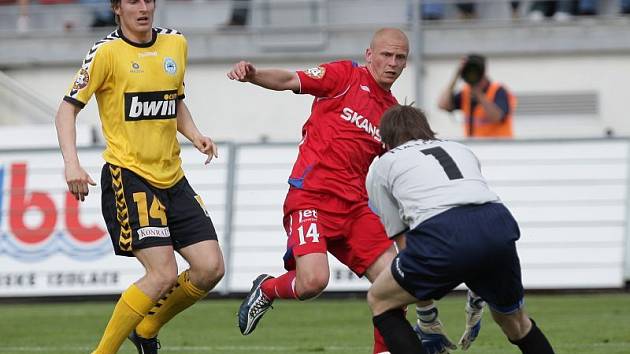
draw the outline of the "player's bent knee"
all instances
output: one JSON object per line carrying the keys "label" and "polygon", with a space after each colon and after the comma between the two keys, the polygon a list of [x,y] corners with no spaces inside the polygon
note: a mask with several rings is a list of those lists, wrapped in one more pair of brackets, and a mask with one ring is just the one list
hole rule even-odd
{"label": "player's bent knee", "polygon": [[493,318],[508,338],[509,339],[514,341],[522,338],[528,333],[531,328],[531,322],[529,318],[523,310],[519,310],[511,314],[503,314],[492,311]]}
{"label": "player's bent knee", "polygon": [[368,305],[372,311],[373,314],[375,309],[378,305],[378,301],[376,297],[374,296],[373,291],[369,290],[367,294],[367,299]]}
{"label": "player's bent knee", "polygon": [[301,277],[300,279],[296,279],[296,291],[300,300],[304,300],[309,299],[316,297],[324,291],[328,284],[328,279],[318,275],[312,275],[314,276]]}
{"label": "player's bent knee", "polygon": [[177,272],[151,272],[147,274],[147,277],[154,286],[159,289],[159,293],[162,295],[166,294],[167,292],[177,284]]}
{"label": "player's bent knee", "polygon": [[371,287],[367,294],[367,301],[373,315],[376,316],[388,310],[387,303],[377,296]]}
{"label": "player's bent knee", "polygon": [[224,265],[222,261],[215,261],[217,262],[212,262],[205,267],[201,268],[191,268],[190,272],[195,274],[191,276],[195,281],[196,285],[206,290],[210,290],[224,277],[225,271]]}
{"label": "player's bent knee", "polygon": [[208,270],[208,279],[209,283],[213,284],[213,285],[217,283],[224,277],[225,273],[225,269],[224,265],[222,261],[219,261],[212,263],[209,269]]}

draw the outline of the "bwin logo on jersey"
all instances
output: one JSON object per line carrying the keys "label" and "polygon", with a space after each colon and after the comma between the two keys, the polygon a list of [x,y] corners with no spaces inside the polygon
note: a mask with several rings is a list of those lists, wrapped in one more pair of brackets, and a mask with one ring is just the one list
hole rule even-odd
{"label": "bwin logo on jersey", "polygon": [[177,90],[169,91],[145,92],[125,93],[125,121],[133,121],[157,119],[169,119],[176,118],[177,114]]}

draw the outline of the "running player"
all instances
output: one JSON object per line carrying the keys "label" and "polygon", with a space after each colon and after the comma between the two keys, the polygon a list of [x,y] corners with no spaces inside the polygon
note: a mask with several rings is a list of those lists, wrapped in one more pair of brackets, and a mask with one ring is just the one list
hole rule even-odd
{"label": "running player", "polygon": [[[285,266],[287,273],[274,277],[264,274],[254,280],[252,289],[240,308],[238,317],[241,334],[250,334],[276,298],[304,300],[318,296],[327,286],[330,274],[327,251],[333,255],[360,277],[365,276],[371,281],[390,263],[396,252],[377,216],[368,207],[364,178],[373,159],[384,152],[379,129],[380,115],[389,107],[397,103],[390,89],[406,66],[409,45],[406,35],[398,29],[385,28],[377,31],[365,53],[366,67],[351,61],[340,61],[324,64],[308,70],[294,72],[280,69],[258,69],[247,61],[237,62],[227,76],[231,79],[254,84],[272,90],[291,90],[297,93],[315,95],[310,116],[303,128],[298,157],[289,179],[290,188],[284,204],[284,225],[288,236]],[[432,302],[425,302],[419,310],[431,319],[424,326],[427,339],[442,349],[455,347],[444,334]],[[388,351],[381,337],[375,332],[374,354]]]}
{"label": "running player", "polygon": [[390,238],[405,232],[406,246],[394,260],[378,277],[368,292],[368,301],[374,315],[373,322],[381,332],[392,354],[415,354],[420,343],[399,307],[421,300],[438,300],[462,282],[488,303],[493,317],[510,341],[526,354],[552,354],[553,350],[543,333],[527,315],[523,307],[523,290],[520,265],[515,243],[521,235],[517,223],[495,193],[489,189],[481,173],[479,162],[471,150],[462,144],[436,139],[423,112],[410,106],[394,106],[385,113],[381,121],[381,136],[389,151],[373,164],[367,178],[367,188],[371,205],[382,221]]}
{"label": "running player", "polygon": [[[213,141],[199,132],[184,101],[184,79],[187,57],[187,43],[183,35],[172,29],[152,28],[155,5],[154,0],[112,0],[112,8],[121,27],[96,43],[88,53],[72,85],[61,103],[56,118],[57,133],[65,164],[65,175],[69,191],[82,202],[89,192],[88,185],[97,185],[79,163],[75,141],[75,118],[92,96],[96,94],[106,147],[103,156],[106,162],[101,173],[102,211],[117,255],[136,257],[147,273],[123,292],[94,354],[116,353],[124,340],[129,336],[141,354],[158,353],[157,334],[160,328],[174,316],[205,296],[223,276],[224,266],[214,227],[201,199],[188,184],[181,167],[180,148],[176,135],[178,131],[191,141],[200,152],[207,155],[206,164],[217,155],[217,148]],[[182,255],[191,266],[179,275],[174,251]]]}

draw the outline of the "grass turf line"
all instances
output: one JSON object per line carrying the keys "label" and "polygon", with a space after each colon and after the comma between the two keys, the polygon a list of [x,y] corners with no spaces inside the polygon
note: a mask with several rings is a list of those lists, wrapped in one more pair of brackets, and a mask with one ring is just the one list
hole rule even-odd
{"label": "grass turf line", "polygon": [[[299,303],[292,301],[276,301],[274,306],[251,335],[245,337],[240,334],[236,322],[236,312],[240,302],[236,300],[215,300],[203,301],[177,317],[162,330],[160,337],[163,353],[214,353],[237,354],[266,353],[341,353],[348,354],[371,353],[372,331],[370,316],[366,303],[361,300],[320,300]],[[630,294],[582,294],[574,295],[526,296],[527,309],[551,341],[558,354],[615,354],[630,353]],[[96,344],[113,308],[114,303],[75,303],[71,304],[48,304],[0,305],[1,320],[0,325],[0,353],[42,353],[53,354],[88,353]],[[509,344],[486,311],[480,336],[467,353],[474,354],[519,354],[518,349]],[[450,296],[439,302],[440,316],[451,339],[457,342],[464,326],[464,296]],[[136,354],[135,349],[127,340],[120,349],[120,354]],[[410,306],[409,317],[412,321],[416,315]]]}

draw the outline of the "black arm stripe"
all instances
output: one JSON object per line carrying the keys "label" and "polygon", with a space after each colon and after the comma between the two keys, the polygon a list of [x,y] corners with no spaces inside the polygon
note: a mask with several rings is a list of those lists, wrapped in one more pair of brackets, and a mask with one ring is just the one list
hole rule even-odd
{"label": "black arm stripe", "polygon": [[78,100],[68,96],[66,96],[62,99],[65,101],[69,103],[82,109],[85,107],[85,104],[82,102]]}

